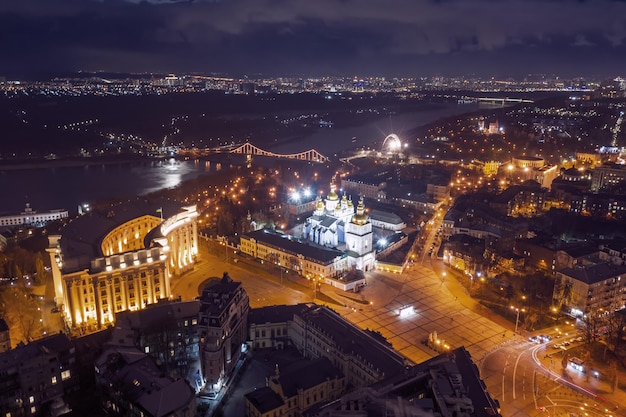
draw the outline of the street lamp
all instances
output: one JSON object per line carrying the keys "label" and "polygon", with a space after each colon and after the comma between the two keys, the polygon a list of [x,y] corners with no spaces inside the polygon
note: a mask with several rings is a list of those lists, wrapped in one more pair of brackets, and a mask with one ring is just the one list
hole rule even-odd
{"label": "street lamp", "polygon": [[318,284],[321,288],[321,284],[323,277],[319,277],[321,278],[312,278],[313,283],[314,287],[314,301],[315,303],[316,299],[318,288]]}
{"label": "street lamp", "polygon": [[511,309],[516,311],[516,317],[515,328],[514,333],[517,333],[518,328],[519,318],[520,312],[524,312],[525,311],[524,309],[520,309],[516,307],[512,306],[510,306]]}

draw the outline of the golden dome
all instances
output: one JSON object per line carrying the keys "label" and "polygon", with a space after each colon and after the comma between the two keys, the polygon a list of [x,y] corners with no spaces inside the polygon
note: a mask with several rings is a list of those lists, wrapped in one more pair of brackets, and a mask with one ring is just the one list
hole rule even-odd
{"label": "golden dome", "polygon": [[335,201],[339,199],[339,198],[335,191],[335,186],[333,185],[331,185],[331,189],[327,197],[327,200]]}
{"label": "golden dome", "polygon": [[364,225],[368,220],[368,216],[365,213],[365,208],[363,198],[361,198],[357,206],[356,213],[353,217],[353,223],[360,225]]}
{"label": "golden dome", "polygon": [[347,202],[347,206],[349,207],[353,207],[353,203],[351,199],[350,198]]}
{"label": "golden dome", "polygon": [[321,198],[318,197],[317,200],[316,209],[319,210],[323,210],[324,208],[324,204]]}

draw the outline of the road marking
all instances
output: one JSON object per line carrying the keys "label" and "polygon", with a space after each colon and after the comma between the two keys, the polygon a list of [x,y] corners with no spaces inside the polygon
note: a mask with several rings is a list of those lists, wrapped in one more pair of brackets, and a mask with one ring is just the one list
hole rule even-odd
{"label": "road marking", "polygon": [[515,386],[516,382],[516,373],[519,361],[522,356],[525,352],[522,352],[517,358],[513,371],[513,398],[515,401],[516,397],[516,390]]}
{"label": "road marking", "polygon": [[505,364],[503,368],[502,383],[502,399],[504,402],[505,394],[505,380],[506,368],[508,365],[508,357],[505,362]]}

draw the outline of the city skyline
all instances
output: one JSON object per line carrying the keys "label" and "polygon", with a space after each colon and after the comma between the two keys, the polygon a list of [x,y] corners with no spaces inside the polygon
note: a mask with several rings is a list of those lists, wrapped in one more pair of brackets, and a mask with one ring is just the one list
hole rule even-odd
{"label": "city skyline", "polygon": [[592,2],[551,1],[547,2],[510,0],[505,2],[475,1],[416,1],[396,0],[392,3],[373,1],[276,2],[244,0],[222,1],[87,1],[62,0],[53,3],[36,0],[28,2],[8,1],[0,5],[0,36],[7,40],[0,47],[4,59],[0,67],[0,75],[15,77],[74,71],[227,73],[237,75],[363,75],[402,76],[475,74],[481,76],[517,76],[529,73],[545,73],[616,76],[626,68],[626,2],[605,0]]}

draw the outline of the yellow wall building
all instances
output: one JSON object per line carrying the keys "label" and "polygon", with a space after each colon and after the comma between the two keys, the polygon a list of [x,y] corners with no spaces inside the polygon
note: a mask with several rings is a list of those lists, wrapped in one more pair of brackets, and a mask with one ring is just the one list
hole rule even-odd
{"label": "yellow wall building", "polygon": [[193,267],[198,255],[197,216],[196,206],[184,206],[176,202],[165,200],[153,202],[143,199],[112,206],[102,211],[92,211],[69,222],[59,235],[49,235],[49,253],[51,258],[56,304],[61,307],[68,327],[85,331],[99,328],[115,322],[115,314],[121,311],[142,309],[158,300],[171,297],[170,282],[171,277],[180,275]]}

